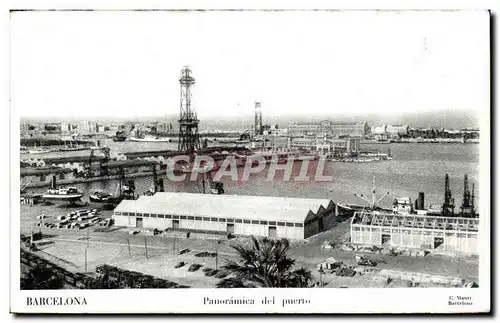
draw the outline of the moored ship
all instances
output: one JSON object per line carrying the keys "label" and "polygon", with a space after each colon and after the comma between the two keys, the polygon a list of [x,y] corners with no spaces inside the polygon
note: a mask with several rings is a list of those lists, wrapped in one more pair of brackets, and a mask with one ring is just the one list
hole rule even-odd
{"label": "moored ship", "polygon": [[117,131],[115,135],[114,137],[113,135],[113,141],[116,142],[122,142],[126,140],[127,139],[127,135],[122,131]]}
{"label": "moored ship", "polygon": [[131,141],[140,142],[171,142],[171,139],[169,138],[159,137],[147,136],[141,137],[137,137],[133,136],[135,137],[131,137],[127,140]]}
{"label": "moored ship", "polygon": [[66,187],[68,188],[49,189],[46,193],[42,195],[42,198],[47,199],[58,200],[62,200],[75,201],[80,199],[83,195],[83,194],[78,191],[76,187]]}
{"label": "moored ship", "polygon": [[161,137],[157,136],[147,135],[140,131],[136,131],[134,136],[132,136],[128,139],[129,141],[142,142],[171,142],[170,138]]}
{"label": "moored ship", "polygon": [[84,194],[80,193],[76,187],[57,188],[56,183],[56,176],[53,176],[51,184],[51,188],[41,197],[47,200],[55,200],[75,202],[75,201],[80,200],[83,195]]}
{"label": "moored ship", "polygon": [[93,191],[89,196],[90,201],[95,202],[101,203],[108,202],[114,200],[114,196],[111,194],[101,190],[95,190],[97,191]]}

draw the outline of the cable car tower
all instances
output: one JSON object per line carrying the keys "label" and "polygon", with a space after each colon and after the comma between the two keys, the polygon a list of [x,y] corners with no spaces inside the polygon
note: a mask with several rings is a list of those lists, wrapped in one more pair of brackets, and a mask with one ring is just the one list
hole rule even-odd
{"label": "cable car tower", "polygon": [[179,136],[178,151],[193,155],[200,149],[200,142],[198,130],[199,121],[196,113],[193,107],[191,106],[192,102],[192,87],[195,83],[195,79],[193,78],[191,69],[186,66],[181,70],[181,75],[179,80],[180,84],[180,108],[179,131]]}

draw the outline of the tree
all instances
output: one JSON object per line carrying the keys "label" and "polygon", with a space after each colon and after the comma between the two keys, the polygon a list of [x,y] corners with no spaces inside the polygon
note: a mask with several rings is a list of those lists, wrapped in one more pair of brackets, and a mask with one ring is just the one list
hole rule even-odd
{"label": "tree", "polygon": [[30,269],[27,273],[23,274],[21,278],[21,290],[38,290],[61,289],[63,286],[63,282],[61,278],[47,266],[39,264],[34,267]]}
{"label": "tree", "polygon": [[287,239],[274,240],[266,238],[259,239],[252,237],[251,246],[237,245],[232,247],[237,253],[240,259],[237,262],[228,260],[222,268],[230,273],[234,276],[221,280],[216,287],[222,288],[235,287],[308,287],[312,277],[310,271],[304,267],[291,271],[296,261],[288,256],[289,244]]}

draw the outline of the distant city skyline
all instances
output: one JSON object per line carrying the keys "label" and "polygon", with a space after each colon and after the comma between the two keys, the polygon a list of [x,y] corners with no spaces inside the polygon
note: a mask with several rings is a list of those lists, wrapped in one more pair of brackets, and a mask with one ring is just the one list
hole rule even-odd
{"label": "distant city skyline", "polygon": [[11,108],[16,114],[29,117],[49,116],[87,118],[98,116],[117,116],[132,118],[136,115],[176,115],[179,110],[179,72],[184,65],[191,65],[196,82],[193,94],[193,102],[201,120],[208,120],[212,117],[252,117],[254,100],[261,100],[265,118],[292,115],[319,117],[344,114],[361,116],[375,113],[386,116],[420,112],[424,114],[441,110],[453,110],[459,113],[481,112],[489,105],[489,27],[483,18],[487,11],[385,12],[368,11],[338,12],[160,12],[121,12],[119,16],[101,12],[14,12],[11,17]]}
{"label": "distant city skyline", "polygon": [[[479,117],[472,112],[468,113],[452,111],[442,111],[422,113],[411,113],[403,115],[399,115],[385,116],[372,114],[363,116],[355,115],[343,115],[307,116],[299,115],[277,116],[266,116],[264,110],[263,124],[277,124],[281,127],[287,127],[290,122],[317,121],[326,120],[343,122],[366,121],[369,125],[396,124],[405,124],[415,128],[437,128],[456,129],[479,128]],[[148,116],[126,117],[101,116],[87,117],[52,117],[48,116],[40,117],[21,117],[21,122],[70,122],[77,123],[83,120],[89,120],[99,122],[155,122],[153,121],[173,123],[174,129],[178,128],[177,120],[179,116],[173,115],[166,116]],[[225,117],[209,116],[200,120],[200,125],[201,129],[212,128],[231,129],[231,130],[248,128],[253,125],[253,116]]]}

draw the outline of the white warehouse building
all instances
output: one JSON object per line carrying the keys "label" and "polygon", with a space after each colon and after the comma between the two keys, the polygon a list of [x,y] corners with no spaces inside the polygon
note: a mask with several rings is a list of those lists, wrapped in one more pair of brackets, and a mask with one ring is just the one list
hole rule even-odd
{"label": "white warehouse building", "polygon": [[250,235],[276,238],[303,239],[333,227],[337,221],[338,208],[332,200],[256,196],[222,195],[183,193],[158,192],[152,196],[142,196],[136,200],[123,200],[114,210],[113,218],[116,226],[165,230],[166,229],[180,230],[228,232],[237,235]]}

